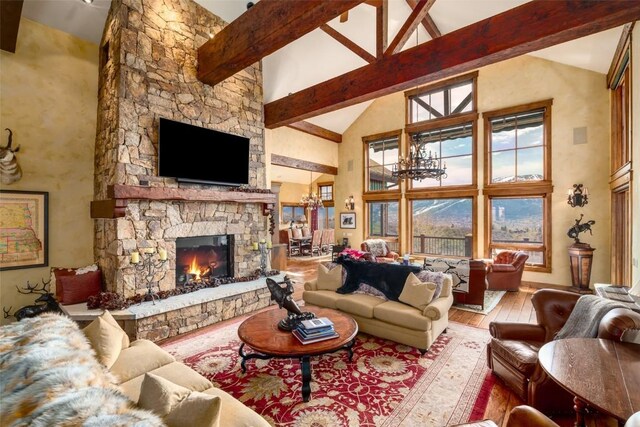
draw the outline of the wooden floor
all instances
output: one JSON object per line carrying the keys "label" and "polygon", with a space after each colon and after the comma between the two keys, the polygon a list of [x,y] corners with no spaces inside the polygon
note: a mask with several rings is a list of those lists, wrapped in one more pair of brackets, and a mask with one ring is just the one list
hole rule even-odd
{"label": "wooden floor", "polygon": [[[518,292],[507,292],[495,308],[489,314],[485,315],[459,310],[452,306],[449,312],[449,320],[456,322],[481,328],[488,329],[490,321],[506,321],[526,323],[536,323],[536,315],[531,302],[531,296],[538,288],[522,287]],[[485,418],[492,420],[499,426],[506,426],[508,415],[513,407],[524,404],[525,403],[498,380],[492,391],[491,396],[485,414]],[[294,300],[301,300],[304,282],[315,279],[317,275],[317,266],[321,259],[312,259],[298,258],[289,258],[287,266],[287,273],[294,282]],[[616,425],[611,424],[611,420],[588,420],[588,426],[597,427]],[[553,420],[561,426],[573,426],[573,417],[567,417]],[[324,260],[329,260],[328,255]]]}

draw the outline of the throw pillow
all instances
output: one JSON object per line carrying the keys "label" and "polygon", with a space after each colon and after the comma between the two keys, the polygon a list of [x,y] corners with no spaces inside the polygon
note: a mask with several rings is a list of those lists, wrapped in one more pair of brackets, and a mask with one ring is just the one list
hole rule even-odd
{"label": "throw pillow", "polygon": [[445,279],[445,273],[439,272],[434,272],[426,270],[422,270],[415,274],[421,283],[427,282],[434,283],[436,286],[435,292],[432,299],[436,299],[442,296],[447,296],[445,295],[441,295]]}
{"label": "throw pillow", "polygon": [[402,292],[399,297],[399,301],[412,306],[418,309],[422,312],[429,304],[433,299],[436,288],[435,283],[421,282],[412,272],[407,278]]}
{"label": "throw pillow", "polygon": [[55,288],[55,293],[57,301],[62,301],[63,294],[63,290],[62,285],[57,282],[61,277],[79,274],[83,274],[92,271],[98,270],[98,266],[95,264],[93,264],[88,266],[79,268],[57,268],[55,267],[51,269],[51,283],[52,289]]}
{"label": "throw pillow", "polygon": [[90,296],[96,295],[102,291],[102,275],[100,270],[98,270],[78,275],[65,275],[60,277],[56,282],[62,290],[62,295],[61,304],[66,305],[81,303],[87,301]]}
{"label": "throw pillow", "polygon": [[105,310],[101,316],[100,317],[108,323],[117,328],[121,330],[122,330],[123,334],[122,345],[122,349],[125,349],[130,347],[130,340],[127,334],[121,327],[117,322],[115,319],[108,310]]}
{"label": "throw pillow", "polygon": [[113,326],[101,317],[98,317],[82,330],[89,341],[97,356],[98,361],[108,368],[111,368],[119,356],[122,349],[123,337],[124,332],[118,327]]}
{"label": "throw pillow", "polygon": [[220,398],[202,393],[193,392],[187,388],[183,387],[152,373],[146,373],[141,386],[141,392],[138,404],[141,408],[149,410],[164,418],[169,427],[185,427],[189,426],[218,427],[220,412]]}
{"label": "throw pillow", "polygon": [[371,239],[366,241],[369,252],[373,255],[377,257],[384,257],[388,254],[386,241],[379,239]]}
{"label": "throw pillow", "polygon": [[334,268],[329,268],[324,265],[320,264],[318,266],[318,271],[317,286],[318,290],[324,290],[335,291],[342,286],[343,283],[342,276],[343,267],[337,264]]}

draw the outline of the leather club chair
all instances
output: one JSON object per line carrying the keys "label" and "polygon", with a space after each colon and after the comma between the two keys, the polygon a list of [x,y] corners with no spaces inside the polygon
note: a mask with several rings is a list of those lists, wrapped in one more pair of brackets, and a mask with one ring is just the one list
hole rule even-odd
{"label": "leather club chair", "polygon": [[[505,427],[559,427],[558,425],[542,413],[534,408],[524,405],[513,407],[510,413]],[[472,422],[465,424],[461,424],[455,427],[498,427],[492,420],[481,420],[483,421]]]}
{"label": "leather club chair", "polygon": [[521,251],[502,251],[494,259],[492,264],[488,265],[487,274],[488,290],[518,291],[525,265],[528,255]]}
{"label": "leather club chair", "polygon": [[384,243],[386,250],[387,254],[384,256],[376,254],[371,251],[367,239],[361,243],[361,250],[372,254],[376,262],[394,262],[399,258],[399,254],[390,250],[390,249],[386,242]]}
{"label": "leather club chair", "polygon": [[[580,295],[572,292],[552,289],[542,289],[535,292],[531,300],[536,313],[538,324],[513,323],[509,322],[490,322],[489,329],[492,337],[487,346],[487,362],[490,369],[525,402],[546,414],[571,412],[573,407],[573,397],[548,376],[538,363],[538,351],[546,343],[552,340],[557,332],[562,328],[574,307]],[[626,329],[640,329],[640,314],[627,309],[616,308],[610,311],[600,322],[597,338],[619,340]]]}

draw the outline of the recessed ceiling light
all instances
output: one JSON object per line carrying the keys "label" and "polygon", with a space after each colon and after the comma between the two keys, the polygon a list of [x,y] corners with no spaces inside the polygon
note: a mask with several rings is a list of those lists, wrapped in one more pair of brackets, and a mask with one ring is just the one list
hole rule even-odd
{"label": "recessed ceiling light", "polygon": [[88,4],[92,4],[94,0],[82,0],[84,3]]}

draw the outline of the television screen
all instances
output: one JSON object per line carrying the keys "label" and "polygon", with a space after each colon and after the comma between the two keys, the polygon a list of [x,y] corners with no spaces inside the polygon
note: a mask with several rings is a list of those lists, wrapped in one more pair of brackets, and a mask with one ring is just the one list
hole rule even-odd
{"label": "television screen", "polygon": [[249,138],[239,136],[178,122],[160,117],[159,130],[158,157],[158,176],[175,178],[179,181],[236,186],[249,184]]}

